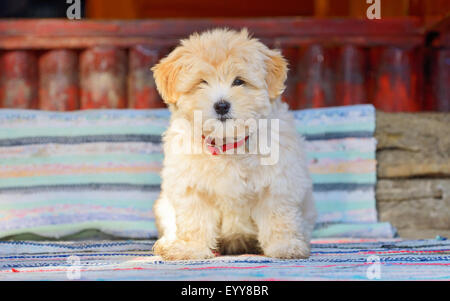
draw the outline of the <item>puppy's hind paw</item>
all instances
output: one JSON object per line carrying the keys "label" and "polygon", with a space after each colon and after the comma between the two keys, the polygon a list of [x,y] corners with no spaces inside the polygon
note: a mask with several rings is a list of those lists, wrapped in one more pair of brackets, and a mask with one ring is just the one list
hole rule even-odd
{"label": "puppy's hind paw", "polygon": [[268,247],[264,248],[264,255],[275,258],[286,259],[307,259],[310,255],[310,244],[301,240],[297,239],[291,239],[293,240],[271,243]]}

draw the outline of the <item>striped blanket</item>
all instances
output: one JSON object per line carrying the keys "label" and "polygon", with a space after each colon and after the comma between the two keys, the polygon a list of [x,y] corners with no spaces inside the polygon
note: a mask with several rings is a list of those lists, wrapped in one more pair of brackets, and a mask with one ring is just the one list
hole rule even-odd
{"label": "striped blanket", "polygon": [[181,280],[396,280],[450,280],[450,240],[424,240],[416,241],[386,240],[348,240],[320,240],[313,241],[311,258],[304,260],[280,260],[256,255],[220,256],[209,260],[165,262],[150,252],[153,241],[63,242],[52,243],[44,242],[0,242],[0,280]]}
{"label": "striped blanket", "polygon": [[[150,110],[99,110],[68,112],[52,112],[25,110],[0,110],[0,237],[8,237],[29,232],[44,237],[59,238],[89,229],[96,229],[108,234],[120,237],[149,239],[157,236],[152,206],[159,193],[160,178],[159,173],[163,157],[160,136],[168,125],[169,112],[164,109]],[[314,233],[314,237],[391,237],[395,234],[389,223],[377,223],[374,189],[376,179],[375,140],[373,136],[375,125],[375,111],[372,105],[355,106],[294,111],[298,131],[306,136],[309,165],[314,184],[314,195],[319,213],[318,223]]]}

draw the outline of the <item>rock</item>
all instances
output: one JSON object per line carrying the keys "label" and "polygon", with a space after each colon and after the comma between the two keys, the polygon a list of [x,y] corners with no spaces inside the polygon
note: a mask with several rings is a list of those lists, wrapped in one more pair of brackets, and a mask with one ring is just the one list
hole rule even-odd
{"label": "rock", "polygon": [[435,239],[437,235],[438,236],[444,237],[450,239],[450,230],[434,229],[417,229],[411,228],[413,229],[402,229],[398,230],[398,232],[399,236],[405,239]]}
{"label": "rock", "polygon": [[395,180],[378,180],[376,188],[376,195],[379,218],[380,221],[387,221],[396,227],[401,237],[414,239],[421,238],[430,238],[431,233],[438,235],[445,236],[441,233],[450,233],[450,179],[397,179]]}
{"label": "rock", "polygon": [[446,113],[391,113],[377,112],[376,130],[375,135],[378,141],[377,150],[377,174],[379,179],[389,178],[434,177],[443,177],[450,176],[450,114]]}

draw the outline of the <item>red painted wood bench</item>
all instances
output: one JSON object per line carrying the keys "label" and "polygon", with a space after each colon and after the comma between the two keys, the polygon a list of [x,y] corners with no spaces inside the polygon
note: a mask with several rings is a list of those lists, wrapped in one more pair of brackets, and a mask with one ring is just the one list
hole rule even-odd
{"label": "red painted wood bench", "polygon": [[181,20],[105,21],[31,20],[0,20],[0,108],[29,108],[61,111],[96,108],[155,108],[164,106],[156,91],[150,67],[175,46],[180,38],[186,37],[193,32],[215,27],[247,28],[269,46],[281,49],[290,62],[290,68],[284,100],[294,109],[365,103],[372,103],[379,109],[392,112],[430,110],[449,111],[449,69],[450,51],[448,19],[430,32],[422,27],[419,19],[409,18],[375,20],[345,19],[273,18],[269,19],[215,19]]}

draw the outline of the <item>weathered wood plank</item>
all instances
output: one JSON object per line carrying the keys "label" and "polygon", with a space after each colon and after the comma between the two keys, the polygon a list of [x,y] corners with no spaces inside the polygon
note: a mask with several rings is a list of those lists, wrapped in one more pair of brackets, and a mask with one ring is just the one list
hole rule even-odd
{"label": "weathered wood plank", "polygon": [[225,27],[237,29],[246,28],[257,37],[263,39],[276,40],[280,47],[284,44],[308,44],[321,43],[350,44],[370,46],[381,45],[417,46],[423,42],[423,30],[419,19],[415,18],[386,19],[380,20],[348,19],[323,19],[287,17],[285,18],[260,18],[256,19],[246,18],[235,18],[193,19],[187,20],[173,19],[126,21],[97,21],[85,20],[78,22],[73,22],[66,20],[0,20],[0,48],[7,49],[16,49],[85,48],[102,45],[129,47],[139,44],[159,44],[167,42],[175,44],[180,38],[184,38],[193,33],[217,27]]}
{"label": "weathered wood plank", "polygon": [[10,108],[35,109],[38,107],[38,65],[36,53],[29,51],[7,51],[0,54],[0,107]]}
{"label": "weathered wood plank", "polygon": [[79,97],[78,70],[78,56],[75,51],[67,50],[52,50],[40,56],[39,61],[39,109],[57,111],[69,111],[78,109],[79,105],[78,101]]}
{"label": "weathered wood plank", "polygon": [[137,109],[154,108],[160,108],[165,107],[165,105],[158,93],[150,67],[157,63],[161,56],[161,52],[160,49],[155,49],[150,47],[146,47],[142,45],[138,45],[129,50],[128,91],[128,107]]}
{"label": "weathered wood plank", "polygon": [[387,47],[375,47],[370,50],[370,59],[373,70],[369,73],[371,97],[376,108],[388,112],[411,112],[420,111],[422,107],[422,96],[423,70],[422,53],[420,48],[410,49],[403,47],[395,47],[389,46]]}
{"label": "weathered wood plank", "polygon": [[0,37],[17,36],[57,37],[62,36],[80,37],[91,36],[120,36],[124,37],[131,36],[177,38],[183,37],[193,32],[208,29],[212,27],[249,28],[254,34],[269,37],[315,35],[329,36],[334,35],[363,35],[372,36],[419,35],[423,33],[420,19],[412,17],[404,18],[385,18],[381,20],[349,19],[324,19],[292,17],[284,18],[228,18],[174,19],[123,21],[97,21],[85,20],[78,22],[73,22],[69,20],[46,19],[34,20],[0,20]]}
{"label": "weathered wood plank", "polygon": [[[52,49],[57,48],[80,49],[103,45],[121,47],[130,47],[140,44],[145,44],[160,47],[158,46],[177,45],[180,38],[185,38],[191,33],[187,33],[183,36],[176,37],[166,36],[168,37],[135,36],[110,36],[106,35],[94,36],[57,36],[53,37],[43,36],[32,36],[28,37],[20,36],[0,36],[0,49]],[[343,34],[330,36],[324,35],[307,35],[293,36],[281,35],[277,37],[264,36],[263,34],[253,34],[266,44],[272,44],[277,48],[287,47],[293,45],[323,44],[342,45],[352,45],[364,47],[373,47],[391,45],[410,48],[420,46],[423,41],[423,36],[394,35],[385,36],[381,35],[377,36],[353,35],[347,35]],[[248,30],[253,33],[252,29]],[[208,27],[213,29],[213,26]]]}
{"label": "weathered wood plank", "polygon": [[122,49],[117,49],[113,47],[94,47],[94,48],[86,50],[81,54],[80,60],[81,78],[80,82],[81,92],[81,109],[91,109],[112,108],[116,109],[125,108],[127,105],[127,82],[126,78],[127,74],[127,53]]}
{"label": "weathered wood plank", "polygon": [[450,45],[445,48],[433,48],[428,51],[427,60],[427,73],[426,82],[425,109],[430,110],[435,110],[443,112],[450,112],[450,68],[449,64],[450,60]]}

